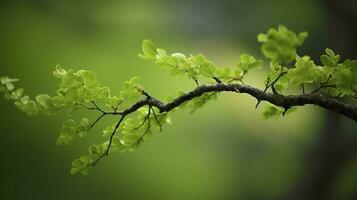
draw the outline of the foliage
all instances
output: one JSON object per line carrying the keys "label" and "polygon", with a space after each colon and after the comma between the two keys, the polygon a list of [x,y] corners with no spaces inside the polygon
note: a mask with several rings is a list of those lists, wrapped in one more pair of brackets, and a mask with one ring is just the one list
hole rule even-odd
{"label": "foliage", "polygon": [[[0,91],[4,94],[5,98],[13,101],[16,107],[28,115],[54,115],[64,109],[69,113],[68,119],[64,122],[57,141],[57,145],[68,145],[77,137],[84,137],[104,116],[112,116],[117,119],[115,123],[103,130],[104,141],[99,144],[90,146],[87,154],[73,161],[71,174],[87,174],[89,169],[94,166],[105,156],[114,152],[132,151],[155,132],[160,131],[164,125],[171,122],[167,112],[162,110],[161,105],[144,103],[154,100],[139,83],[139,79],[135,77],[123,83],[119,93],[113,94],[110,89],[100,84],[95,73],[87,70],[66,70],[58,65],[53,73],[54,77],[59,80],[59,87],[54,95],[41,94],[32,99],[24,93],[23,88],[16,88],[14,84],[19,80],[6,77],[0,77]],[[321,64],[317,64],[308,55],[297,55],[297,47],[301,46],[307,36],[307,32],[297,34],[280,25],[277,29],[271,29],[265,34],[258,34],[258,41],[262,43],[261,49],[264,55],[269,61],[269,69],[266,75],[264,91],[257,97],[259,105],[261,96],[270,88],[275,96],[284,95],[288,92],[300,93],[321,94],[334,98],[341,97],[356,98],[357,84],[357,60],[348,60],[340,61],[340,56],[330,49],[326,49],[320,60]],[[157,48],[151,40],[144,40],[142,44],[142,54],[138,54],[140,58],[153,62],[158,66],[169,71],[172,76],[184,76],[192,80],[201,88],[200,83],[207,81],[211,84],[219,84],[242,83],[244,76],[251,70],[260,68],[264,66],[264,62],[248,54],[242,54],[235,68],[220,68],[202,54],[188,56],[181,53],[169,53],[161,48]],[[172,110],[187,108],[194,112],[209,102],[217,98],[219,90],[215,91],[209,91],[199,94],[176,105]],[[264,118],[269,118],[274,116],[283,115],[290,111],[292,107],[280,107],[270,104],[263,112]],[[97,111],[100,115],[95,119],[82,118],[76,119],[73,114],[79,110],[89,110]],[[167,105],[187,94],[179,92],[176,98],[167,97]]]}
{"label": "foliage", "polygon": [[293,32],[288,30],[285,26],[279,26],[277,30],[273,28],[269,30],[267,34],[258,34],[258,41],[263,43],[261,49],[264,55],[268,58],[275,63],[282,63],[280,64],[288,63],[294,60],[296,56],[296,47],[301,46],[304,41],[308,35],[306,32],[303,32],[297,35],[297,34]]}

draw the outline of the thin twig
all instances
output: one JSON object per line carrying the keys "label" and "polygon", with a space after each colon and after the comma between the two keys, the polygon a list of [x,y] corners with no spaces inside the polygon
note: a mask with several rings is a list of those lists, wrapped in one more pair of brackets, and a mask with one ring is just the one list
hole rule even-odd
{"label": "thin twig", "polygon": [[152,108],[153,113],[154,117],[155,120],[159,127],[160,133],[162,130],[162,126],[158,119],[158,117],[154,109]]}
{"label": "thin twig", "polygon": [[311,94],[317,93],[319,91],[323,88],[334,88],[337,86],[335,85],[320,85],[318,88],[311,92]]}
{"label": "thin twig", "polygon": [[141,94],[147,97],[147,99],[150,99],[151,97],[151,95],[150,95],[144,90],[140,88],[137,88],[138,91],[142,93]]}
{"label": "thin twig", "polygon": [[217,77],[213,77],[214,80],[218,83],[222,83],[222,81]]}
{"label": "thin twig", "polygon": [[76,104],[79,105],[86,109],[91,110],[99,110],[96,108],[90,107],[83,104],[78,104],[80,103]]}
{"label": "thin twig", "polygon": [[[255,107],[256,108],[258,107],[261,101],[261,97],[265,94],[269,87],[274,87],[274,86],[279,79],[287,73],[288,72],[281,72],[276,79],[269,84],[267,83],[265,88],[263,92],[261,94],[257,99],[258,99],[258,101]],[[275,88],[274,89],[275,91]]]}
{"label": "thin twig", "polygon": [[90,128],[92,128],[106,115],[108,114],[105,113],[101,113],[103,114],[99,116],[90,126]]}
{"label": "thin twig", "polygon": [[117,123],[110,137],[107,148],[106,148],[105,152],[104,152],[94,161],[90,163],[93,167],[97,165],[100,160],[106,156],[110,155],[109,154],[109,153],[112,143],[114,136],[117,130],[124,119],[125,117],[123,114]]}
{"label": "thin twig", "polygon": [[151,127],[150,119],[151,111],[152,107],[150,105],[149,107],[148,113],[146,117],[146,118],[148,125],[146,130],[145,131],[138,140],[137,143],[138,144],[142,143],[141,142],[144,138],[146,134],[150,131]]}
{"label": "thin twig", "polygon": [[123,120],[124,120],[125,116],[126,115],[122,115],[120,119],[116,125],[110,137],[109,141],[105,154],[108,155],[110,150],[113,139],[116,132]]}
{"label": "thin twig", "polygon": [[97,110],[101,111],[102,113],[106,113],[106,111],[105,111],[98,106],[95,102],[95,101],[92,100],[91,103],[95,106]]}
{"label": "thin twig", "polygon": [[[147,117],[146,115],[145,120],[143,120],[141,124],[137,127],[132,130],[137,130],[141,128],[145,123],[147,121]],[[150,107],[149,105],[149,109],[150,111]],[[148,110],[148,112],[149,112],[149,111]]]}
{"label": "thin twig", "polygon": [[335,87],[335,85],[327,85],[331,78],[332,78],[332,74],[330,74],[326,81],[322,84],[320,84],[320,86],[316,89],[311,92],[311,94],[318,92],[320,89],[325,88],[331,87]]}
{"label": "thin twig", "polygon": [[197,79],[195,78],[193,78],[197,86],[199,86],[199,83]]}

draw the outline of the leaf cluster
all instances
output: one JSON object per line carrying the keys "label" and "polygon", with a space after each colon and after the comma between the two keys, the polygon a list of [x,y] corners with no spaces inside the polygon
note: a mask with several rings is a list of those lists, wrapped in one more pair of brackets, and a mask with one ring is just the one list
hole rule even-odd
{"label": "leaf cluster", "polygon": [[[100,122],[103,117],[112,116],[116,122],[102,131],[103,142],[99,144],[93,144],[88,149],[88,153],[73,161],[71,173],[75,174],[80,173],[86,175],[89,169],[94,166],[105,156],[114,152],[122,152],[131,151],[135,149],[155,132],[161,131],[163,126],[172,123],[167,112],[163,112],[157,107],[147,104],[139,104],[146,100],[154,100],[139,83],[139,79],[135,77],[122,83],[120,92],[116,93],[111,92],[110,88],[101,85],[95,73],[87,70],[67,70],[58,65],[52,75],[60,82],[58,88],[54,95],[40,94],[32,98],[25,94],[23,88],[16,88],[15,84],[18,80],[4,76],[0,77],[0,92],[4,94],[5,98],[14,102],[15,106],[28,115],[53,115],[65,110],[68,114],[68,118],[63,124],[57,141],[57,145],[68,145],[76,138],[81,138],[86,136],[96,124]],[[172,76],[186,77],[195,82],[199,88],[201,83],[206,81],[210,84],[228,84],[236,82],[244,84],[243,80],[248,72],[254,69],[262,68],[267,70],[263,94],[270,89],[275,96],[295,93],[302,94],[312,94],[317,93],[334,98],[342,98],[355,100],[357,88],[357,60],[345,60],[341,61],[340,56],[330,49],[326,49],[320,60],[316,62],[307,55],[298,55],[298,47],[302,45],[308,34],[304,32],[297,34],[280,25],[277,29],[269,29],[267,33],[258,35],[258,41],[262,43],[261,50],[268,62],[264,64],[262,60],[245,53],[240,56],[236,66],[232,68],[224,68],[218,66],[201,54],[188,56],[181,53],[168,53],[164,48],[158,48],[151,40],[144,40],[142,44],[142,52],[139,57],[153,62],[158,66],[169,71]],[[182,109],[189,109],[192,113],[218,97],[218,91],[211,91],[199,95],[176,106],[173,110]],[[271,104],[263,110],[263,118],[284,115],[294,109],[290,107],[279,107]],[[76,118],[73,114],[79,110],[94,111],[98,113],[97,118],[91,119],[84,117]],[[179,91],[175,97],[167,97],[167,104],[187,94]],[[257,107],[261,101],[260,97],[256,97],[258,100]]]}

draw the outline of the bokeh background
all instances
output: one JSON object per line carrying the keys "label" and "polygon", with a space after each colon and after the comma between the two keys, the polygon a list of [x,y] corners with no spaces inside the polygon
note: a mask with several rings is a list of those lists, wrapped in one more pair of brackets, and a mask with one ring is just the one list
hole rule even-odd
{"label": "bokeh background", "polygon": [[[255,100],[245,95],[221,94],[217,101],[206,106],[193,115],[181,110],[171,115],[173,123],[147,141],[137,150],[131,153],[115,154],[104,160],[86,176],[71,176],[69,171],[72,160],[85,153],[90,143],[99,143],[101,127],[96,128],[89,137],[75,141],[70,147],[57,147],[55,143],[64,116],[46,117],[28,117],[13,107],[12,103],[0,98],[0,199],[68,200],[75,199],[114,199],[137,200],[141,199],[190,200],[211,200],[234,199],[250,200],[269,199],[357,199],[357,125],[353,121],[313,106],[307,106],[283,118],[263,120],[261,116],[261,108],[254,110]],[[78,0],[2,0],[0,6],[0,74],[21,78],[20,85],[31,95],[54,92],[58,83],[51,76],[55,64],[60,63],[68,68],[93,70],[97,73],[101,82],[117,91],[121,83],[135,75],[141,77],[141,82],[152,95],[162,98],[179,90],[188,90],[194,87],[191,81],[170,77],[168,73],[137,57],[143,39],[148,38],[171,52],[177,51],[189,54],[203,53],[218,65],[234,67],[241,53],[247,52],[262,58],[256,38],[257,34],[282,23],[294,31],[307,31],[311,34],[298,54],[308,54],[317,59],[326,46],[332,48],[346,58],[356,58],[356,1],[338,0],[230,0],[211,1],[207,0],[147,0],[143,1],[125,0],[90,1]],[[250,84],[263,88],[264,69],[249,75]]]}

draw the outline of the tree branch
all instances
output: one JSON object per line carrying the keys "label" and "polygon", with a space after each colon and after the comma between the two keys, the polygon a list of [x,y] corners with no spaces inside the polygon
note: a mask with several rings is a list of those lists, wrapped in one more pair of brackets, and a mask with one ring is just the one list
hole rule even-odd
{"label": "tree branch", "polygon": [[183,103],[192,99],[200,96],[205,93],[212,92],[227,92],[244,93],[249,95],[261,101],[266,101],[278,106],[288,109],[294,106],[302,106],[307,104],[314,105],[330,110],[345,116],[357,122],[357,105],[351,104],[346,103],[330,97],[317,93],[312,94],[292,95],[283,95],[271,93],[267,93],[257,88],[248,85],[238,84],[230,84],[216,83],[218,84],[202,85],[198,86],[193,90],[178,97],[170,102],[166,104],[161,101],[157,99],[152,97],[141,100],[134,104],[129,108],[121,112],[114,113],[125,116],[136,111],[141,107],[147,105],[158,108],[161,113],[168,112],[177,107]]}
{"label": "tree branch", "polygon": [[308,104],[312,105],[316,105],[335,112],[347,117],[357,122],[357,105],[346,103],[330,97],[328,97],[318,93],[313,93],[297,95],[286,95],[286,96],[276,93],[267,93],[267,92],[251,86],[242,84],[232,84],[216,83],[218,84],[200,85],[191,91],[180,96],[166,104],[144,92],[145,99],[140,100],[127,109],[120,112],[115,111],[113,112],[106,112],[97,106],[90,110],[97,110],[102,111],[102,115],[91,125],[93,126],[103,117],[108,114],[115,115],[121,115],[110,137],[108,145],[105,151],[102,155],[90,164],[94,166],[103,158],[108,155],[111,147],[114,136],[126,116],[136,111],[143,106],[149,106],[148,114],[143,123],[137,128],[140,128],[147,120],[148,124],[148,128],[138,141],[139,143],[150,129],[150,120],[151,110],[152,110],[156,121],[160,127],[161,131],[161,125],[158,120],[155,112],[152,107],[158,108],[160,113],[168,112],[179,106],[185,102],[189,101],[206,93],[213,92],[226,92],[245,93],[255,98],[259,101],[266,101],[277,106],[283,107],[284,109],[283,116],[291,107],[298,106],[303,106]]}

